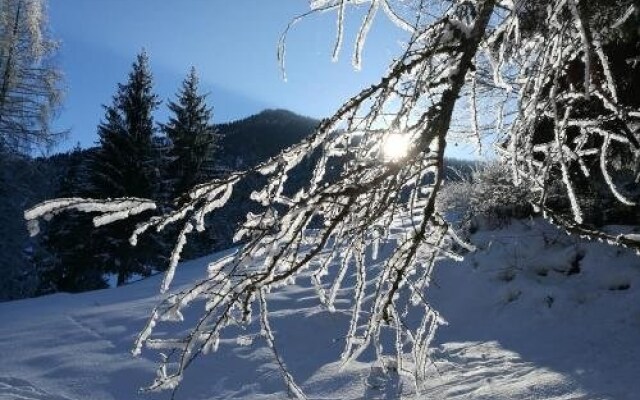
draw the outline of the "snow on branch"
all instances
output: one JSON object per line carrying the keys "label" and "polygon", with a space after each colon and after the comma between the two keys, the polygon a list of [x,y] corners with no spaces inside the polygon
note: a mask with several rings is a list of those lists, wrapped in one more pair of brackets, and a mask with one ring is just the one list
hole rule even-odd
{"label": "snow on branch", "polygon": [[[415,36],[404,55],[392,65],[387,75],[349,100],[331,117],[321,122],[313,135],[248,171],[238,172],[196,187],[178,208],[164,215],[154,216],[138,225],[131,238],[132,245],[149,229],[160,231],[170,224],[180,225],[179,235],[160,291],[168,291],[180,259],[181,251],[193,229],[204,229],[203,217],[224,206],[238,182],[254,172],[268,177],[266,185],[253,193],[251,198],[264,205],[264,212],[249,215],[235,237],[244,241],[235,253],[210,264],[207,277],[181,292],[168,295],[156,308],[137,340],[133,353],[140,354],[145,347],[163,351],[164,361],[150,390],[175,389],[190,363],[200,355],[217,349],[220,336],[232,324],[260,330],[274,352],[289,390],[302,399],[303,394],[275,348],[275,336],[269,325],[267,307],[269,292],[292,283],[306,271],[312,274],[322,303],[333,311],[345,280],[353,269],[358,282],[352,295],[357,306],[353,307],[342,358],[345,363],[355,359],[373,345],[381,358],[385,352],[379,339],[387,326],[395,329],[396,343],[386,350],[401,360],[404,355],[404,341],[412,339],[416,367],[425,368],[426,348],[441,321],[424,300],[422,292],[428,285],[433,265],[439,257],[457,256],[454,251],[461,243],[436,210],[435,203],[444,175],[444,152],[453,111],[493,10],[494,1],[485,1],[476,7],[463,0],[439,19]],[[147,203],[118,200],[102,202],[75,199],[44,203],[28,213],[28,220],[49,213],[72,209],[101,212],[113,218],[141,211]],[[291,198],[284,194],[288,173],[314,151],[320,153],[311,182]],[[176,322],[191,325],[187,336],[154,338],[154,330],[160,323]],[[388,158],[383,145],[391,132],[408,139],[406,151]],[[380,242],[388,243],[392,251],[373,268],[365,267],[366,255],[376,250]],[[181,309],[195,303],[203,305],[201,317],[196,321],[185,321]],[[380,0],[373,3],[358,38],[361,47]],[[395,234],[390,227],[410,221],[402,235]],[[405,319],[410,313],[423,315],[415,325]],[[326,174],[328,166],[338,164],[338,176]],[[332,8],[340,3],[324,2],[316,7]],[[256,310],[260,314],[259,323],[252,316]],[[339,265],[338,275],[329,272]],[[451,21],[466,21],[465,26]],[[108,216],[97,222],[109,222]]]}
{"label": "snow on branch", "polygon": [[362,64],[362,53],[368,34],[378,10],[381,8],[383,12],[392,23],[398,27],[410,33],[416,33],[418,28],[413,24],[404,16],[393,7],[395,0],[312,0],[310,3],[311,10],[292,19],[287,26],[280,38],[278,46],[278,58],[283,77],[286,81],[285,61],[287,36],[292,27],[302,20],[316,13],[337,10],[336,25],[336,34],[332,56],[332,61],[337,61],[343,45],[346,17],[347,6],[370,4],[367,13],[360,25],[355,43],[352,61],[354,68],[360,69]]}
{"label": "snow on branch", "polygon": [[[168,291],[190,232],[205,229],[203,218],[227,204],[236,184],[254,172],[264,175],[268,181],[250,196],[264,207],[261,213],[249,213],[234,238],[242,242],[233,253],[210,264],[206,277],[181,291],[167,295],[156,308],[137,339],[133,353],[138,356],[146,348],[162,352],[164,360],[150,389],[175,389],[188,366],[200,355],[216,351],[227,327],[239,325],[259,332],[273,351],[289,391],[299,398],[305,397],[275,346],[276,333],[269,325],[269,293],[310,275],[320,303],[330,311],[338,310],[340,296],[350,296],[342,362],[354,361],[369,348],[380,358],[395,354],[400,373],[406,373],[405,356],[414,358],[412,375],[418,383],[425,376],[430,344],[442,319],[425,298],[434,264],[441,257],[460,257],[462,252],[473,249],[457,236],[435,207],[444,177],[444,156],[458,99],[470,92],[473,109],[486,99],[502,99],[499,125],[504,136],[497,150],[512,167],[516,181],[525,181],[537,195],[537,204],[546,211],[551,183],[561,182],[572,206],[573,216],[555,221],[583,232],[581,196],[576,180],[577,173],[593,177],[598,172],[604,174],[603,181],[616,198],[626,204],[638,201],[617,184],[608,159],[614,147],[638,155],[640,111],[620,103],[608,59],[600,42],[594,42],[587,19],[575,1],[553,0],[546,9],[545,30],[522,31],[523,13],[511,0],[458,0],[443,2],[428,0],[417,9],[425,16],[421,24],[410,25],[414,31],[402,56],[395,60],[380,81],[347,100],[331,117],[322,121],[311,136],[250,170],[237,172],[194,188],[176,210],[149,219],[136,227],[130,243],[152,228],[159,232],[169,225],[177,225],[180,231],[161,290]],[[356,61],[375,15],[381,9],[398,22],[391,0],[314,0],[310,12],[293,20],[284,32],[279,49],[280,60],[284,63],[284,41],[290,28],[300,19],[317,12],[338,10],[338,31],[334,55],[340,50],[346,6],[366,3],[370,7],[360,28],[356,45]],[[41,204],[25,214],[28,220],[69,209],[103,212],[104,222],[153,207],[141,199],[120,199],[98,203],[80,199],[63,199]],[[286,187],[290,172],[311,154],[317,154],[311,181],[296,194],[288,194]],[[176,322],[187,325],[186,334],[153,336],[159,324]],[[385,144],[390,137],[406,139],[405,151],[389,157]],[[576,81],[568,73],[573,66],[586,64],[603,74],[589,73]],[[190,304],[201,308],[199,319],[186,321],[181,311]],[[630,246],[638,243],[633,235],[609,239]],[[475,114],[472,129],[479,143],[482,119]],[[598,116],[580,112],[586,104],[600,110]],[[396,341],[390,344],[382,339],[390,329]],[[383,258],[378,253],[379,243],[386,244]],[[354,285],[345,284],[354,276]]]}
{"label": "snow on branch", "polygon": [[[607,32],[612,32],[631,15],[634,5],[605,8],[610,15],[589,15],[588,11],[594,8],[576,0],[552,2],[546,10],[545,29],[529,33],[529,37],[518,39],[526,43],[521,46],[514,46],[505,34],[507,25],[518,26],[521,18],[515,10],[506,16],[499,35],[491,37],[490,49],[500,48],[501,70],[511,70],[510,74],[502,73],[494,79],[496,86],[502,86],[506,79],[519,90],[516,106],[510,106],[516,116],[498,151],[513,167],[516,182],[525,181],[536,194],[536,206],[548,214],[559,213],[548,206],[550,199],[557,196],[557,181],[561,182],[570,205],[571,218],[557,216],[554,220],[567,222],[564,226],[575,231],[579,228],[587,232],[594,229],[586,226],[584,207],[586,186],[593,188],[604,187],[622,206],[635,207],[638,202],[638,192],[630,189],[623,179],[624,173],[616,159],[637,159],[640,155],[640,123],[637,106],[622,103],[619,93],[620,85],[613,73],[610,49],[606,51]],[[629,246],[631,241],[609,238],[607,240]],[[614,174],[613,164],[618,166]]]}
{"label": "snow on branch", "polygon": [[33,237],[39,233],[39,228],[38,219],[41,218],[48,220],[59,213],[72,210],[89,213],[100,213],[93,220],[94,225],[97,227],[128,218],[146,211],[156,209],[156,204],[152,201],[144,199],[132,198],[108,199],[104,200],[96,199],[72,198],[62,198],[43,202],[25,211],[24,217],[27,221],[29,226],[30,233]]}
{"label": "snow on branch", "polygon": [[[345,280],[354,272],[357,282],[352,294],[354,303],[342,358],[345,363],[355,359],[370,346],[376,347],[381,357],[380,336],[385,327],[395,327],[399,343],[413,337],[414,353],[423,361],[415,363],[425,368],[426,348],[441,321],[434,310],[425,305],[422,291],[427,287],[434,262],[440,257],[455,256],[451,245],[462,243],[435,210],[436,197],[443,179],[443,162],[446,137],[455,102],[466,81],[466,75],[490,16],[494,2],[488,2],[476,9],[461,1],[461,6],[453,9],[419,36],[383,79],[347,101],[332,117],[321,122],[314,134],[250,171],[233,174],[225,180],[214,181],[190,191],[190,199],[179,210],[138,226],[137,235],[152,227],[160,228],[167,223],[182,223],[183,229],[162,289],[166,290],[175,270],[177,257],[196,215],[224,204],[230,187],[253,171],[267,176],[268,182],[250,196],[265,207],[262,213],[248,215],[235,237],[244,242],[235,253],[211,264],[207,277],[187,290],[171,295],[157,307],[137,341],[134,353],[139,354],[150,340],[154,349],[165,346],[152,337],[157,323],[183,320],[180,309],[197,301],[204,306],[203,314],[186,336],[167,342],[166,347],[176,342],[174,357],[166,362],[154,387],[171,386],[198,355],[217,348],[218,341],[228,325],[237,324],[261,330],[270,347],[275,348],[275,337],[269,326],[267,313],[268,293],[293,282],[306,271],[312,274],[320,301],[330,310],[335,310]],[[284,195],[289,172],[310,154],[319,151],[320,155],[308,185],[292,197]],[[405,155],[388,159],[382,144],[391,131],[411,139]],[[381,241],[391,245],[391,253],[374,268],[365,267],[366,254],[371,254]],[[300,398],[302,393],[276,350],[276,356],[289,390]],[[413,221],[402,235],[392,234],[391,226],[405,220]],[[460,25],[448,22],[453,18],[471,21],[469,32],[460,32]],[[404,320],[409,313],[425,314],[415,325]],[[337,163],[340,167],[338,176],[328,177],[326,168]],[[404,346],[397,344],[388,349],[401,359]],[[256,310],[260,315],[259,329],[252,315]],[[340,4],[324,2],[317,7],[332,7]],[[415,107],[428,99],[431,106]]]}

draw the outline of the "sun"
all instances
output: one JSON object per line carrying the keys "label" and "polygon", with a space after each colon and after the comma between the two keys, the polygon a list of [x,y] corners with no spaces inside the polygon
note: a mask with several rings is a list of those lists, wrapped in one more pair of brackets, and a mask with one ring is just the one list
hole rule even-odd
{"label": "sun", "polygon": [[383,156],[386,161],[397,161],[403,158],[408,154],[411,144],[411,139],[409,135],[398,133],[392,133],[387,135],[383,142],[382,149]]}

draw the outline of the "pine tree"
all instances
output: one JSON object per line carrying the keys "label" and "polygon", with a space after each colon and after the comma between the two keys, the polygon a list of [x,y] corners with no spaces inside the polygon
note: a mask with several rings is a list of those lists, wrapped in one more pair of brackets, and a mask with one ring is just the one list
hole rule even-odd
{"label": "pine tree", "polygon": [[[117,197],[130,197],[153,198],[157,195],[159,180],[158,164],[159,156],[154,145],[153,136],[155,132],[153,114],[160,103],[157,95],[153,93],[153,81],[146,53],[142,51],[136,58],[126,84],[119,84],[117,93],[113,98],[112,105],[106,106],[105,120],[99,126],[100,145],[91,167],[92,182],[96,196],[104,198]],[[117,223],[100,229],[100,235],[104,237],[98,244],[99,249],[95,249],[96,265],[102,265],[105,272],[117,273],[118,285],[124,284],[133,273],[148,274],[155,247],[151,242],[142,252],[133,252],[128,242],[129,230],[126,223]]]}
{"label": "pine tree", "polygon": [[[100,239],[101,231],[95,231],[90,216],[84,213],[76,212],[71,212],[63,218],[54,218],[48,225],[40,243],[41,251],[37,254],[36,261],[39,279],[38,295],[57,292],[78,292],[105,288],[106,284],[103,275],[103,270],[96,264],[94,259],[96,246]],[[55,174],[59,179],[56,195],[64,198],[88,196],[92,193],[89,181],[88,162],[91,158],[88,152],[76,147],[73,151],[66,154],[58,155],[54,158],[59,166]]]}
{"label": "pine tree", "polygon": [[100,147],[93,164],[93,182],[97,193],[103,197],[135,197],[154,198],[158,179],[157,156],[153,143],[154,128],[153,113],[161,103],[153,92],[152,76],[149,68],[147,54],[143,51],[134,63],[127,84],[119,84],[117,93],[113,98],[112,106],[106,106],[105,120],[99,126]]}
{"label": "pine tree", "polygon": [[41,188],[42,180],[31,159],[27,156],[3,149],[0,144],[0,252],[3,261],[0,265],[0,301],[32,296],[35,284],[31,262],[25,254],[25,249],[29,243],[24,226],[22,211],[23,206],[38,200],[38,192]]}
{"label": "pine tree", "polygon": [[206,163],[213,150],[217,130],[211,122],[213,110],[206,105],[206,95],[198,94],[198,86],[199,80],[195,68],[192,68],[189,74],[183,82],[181,90],[177,95],[177,101],[169,103],[168,107],[172,114],[167,124],[162,125],[162,129],[172,143],[168,156],[169,160],[168,164],[167,175],[170,182],[172,197],[176,198],[197,184],[202,182],[207,178]]}

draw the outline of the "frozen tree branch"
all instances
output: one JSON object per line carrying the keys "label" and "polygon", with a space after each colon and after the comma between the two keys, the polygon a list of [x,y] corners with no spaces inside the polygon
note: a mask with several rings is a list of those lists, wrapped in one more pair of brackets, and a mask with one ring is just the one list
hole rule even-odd
{"label": "frozen tree branch", "polygon": [[[381,359],[386,352],[395,354],[400,372],[405,373],[404,356],[413,357],[413,375],[418,383],[423,378],[428,359],[428,347],[442,319],[424,298],[435,262],[440,257],[460,257],[453,249],[473,250],[461,241],[435,207],[444,177],[444,156],[458,99],[468,93],[474,110],[484,97],[501,99],[498,125],[504,136],[498,150],[512,166],[515,181],[524,181],[535,191],[537,207],[569,229],[640,249],[636,237],[611,237],[583,227],[580,193],[575,189],[577,171],[588,177],[599,169],[611,193],[625,205],[637,202],[615,184],[607,163],[613,142],[637,156],[640,111],[620,103],[613,74],[601,43],[589,33],[588,20],[581,11],[581,1],[550,0],[544,28],[522,33],[523,14],[519,2],[486,0],[422,1],[418,8],[423,22],[409,24],[391,8],[392,0],[315,0],[310,12],[291,21],[279,45],[279,59],[284,62],[284,41],[291,26],[309,14],[338,10],[338,31],[333,55],[337,56],[343,41],[345,9],[351,3],[367,3],[370,7],[356,40],[355,65],[360,65],[362,44],[378,8],[413,34],[405,50],[382,79],[345,102],[333,116],[322,121],[311,136],[252,169],[195,187],[180,207],[166,215],[155,216],[137,226],[130,243],[150,229],[161,231],[170,224],[182,225],[161,290],[168,291],[189,233],[204,229],[204,217],[225,205],[237,183],[256,172],[267,177],[267,183],[250,197],[265,207],[263,213],[249,214],[234,238],[242,243],[233,253],[210,264],[207,276],[188,289],[169,295],[158,305],[137,340],[133,354],[140,354],[145,347],[174,349],[165,358],[151,389],[175,389],[187,367],[201,354],[216,350],[221,336],[231,324],[260,329],[282,369],[287,386],[299,399],[304,396],[275,347],[275,335],[268,321],[268,293],[292,282],[304,274],[310,274],[321,302],[332,311],[346,277],[355,275],[356,285],[349,292],[353,300],[342,361],[350,362],[372,347]],[[62,201],[41,204],[26,214],[28,220],[67,209],[104,213],[105,220],[152,207],[144,201],[129,204],[125,198],[103,203],[77,199],[67,205]],[[292,196],[284,193],[289,172],[312,153],[319,154],[310,183]],[[547,204],[550,182],[561,180],[573,210],[571,217],[559,216]],[[163,341],[152,336],[157,324],[173,321],[191,324],[188,335]],[[404,156],[386,158],[383,145],[392,134],[408,138],[411,145]],[[182,309],[193,303],[201,304],[203,312],[196,322],[183,321]],[[375,265],[364,265],[367,257],[376,255],[380,241],[389,245],[388,256]],[[588,70],[577,82],[569,75],[572,64],[603,72],[604,80]],[[380,337],[390,328],[397,339],[387,347]],[[480,117],[474,113],[472,127],[480,142]],[[405,220],[402,234],[392,233],[391,226]],[[326,174],[330,165],[339,166],[337,177]],[[595,117],[584,111],[586,105],[599,111]]]}

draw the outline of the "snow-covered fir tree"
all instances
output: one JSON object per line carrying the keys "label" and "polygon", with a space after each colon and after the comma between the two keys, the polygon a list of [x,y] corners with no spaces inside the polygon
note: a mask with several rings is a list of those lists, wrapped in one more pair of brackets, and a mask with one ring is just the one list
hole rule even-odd
{"label": "snow-covered fir tree", "polygon": [[206,103],[206,96],[198,92],[198,78],[195,68],[192,68],[189,74],[183,82],[176,101],[169,102],[168,107],[171,113],[168,123],[162,125],[162,129],[171,142],[166,169],[168,179],[170,183],[172,198],[178,197],[197,184],[203,183],[207,175],[205,168],[212,155],[216,138],[216,129],[212,122],[213,113]]}
{"label": "snow-covered fir tree", "polygon": [[[276,348],[278,338],[269,321],[269,294],[307,273],[316,286],[317,296],[329,311],[338,310],[337,295],[348,292],[352,298],[347,309],[352,321],[346,326],[342,363],[357,359],[368,349],[381,360],[394,356],[396,370],[421,382],[428,362],[429,345],[442,319],[424,298],[436,260],[441,257],[457,257],[474,248],[463,242],[435,206],[444,180],[444,152],[453,135],[463,133],[480,145],[486,132],[498,134],[498,151],[511,172],[514,183],[531,188],[533,207],[569,231],[640,249],[638,235],[614,235],[585,224],[582,194],[577,188],[578,179],[601,184],[624,207],[637,207],[639,194],[625,186],[610,156],[615,153],[639,160],[640,108],[624,90],[638,75],[638,46],[631,46],[626,54],[614,58],[620,32],[630,32],[635,45],[640,11],[633,0],[600,3],[596,13],[586,0],[547,0],[539,3],[504,0],[360,0],[313,0],[309,14],[335,11],[338,25],[334,54],[337,58],[343,45],[346,9],[354,5],[369,5],[356,37],[353,64],[360,69],[365,42],[377,15],[384,15],[411,35],[401,56],[393,61],[382,79],[345,102],[331,117],[322,121],[313,135],[257,166],[192,188],[177,209],[137,225],[130,240],[134,246],[145,232],[177,224],[180,232],[160,291],[168,292],[189,234],[204,229],[204,218],[224,206],[237,183],[256,171],[269,178],[266,184],[251,195],[266,211],[249,215],[235,237],[243,243],[236,251],[210,265],[206,277],[189,288],[170,295],[156,307],[136,343],[134,355],[149,349],[160,349],[164,361],[150,389],[175,389],[195,357],[217,349],[221,337],[233,324],[256,330],[275,355],[291,393],[300,399],[305,397]],[[97,212],[96,223],[122,219],[154,205],[144,200],[127,198],[104,203],[90,199],[52,200],[27,211],[26,216],[35,230],[37,218],[69,209]],[[153,336],[158,324],[183,321],[182,310],[189,305],[202,308],[201,319],[189,322],[190,332],[171,339]],[[317,150],[321,154],[314,166],[313,177],[304,188],[289,196],[285,189],[289,172]],[[390,253],[378,269],[367,268],[367,259],[375,258],[382,243]],[[411,222],[403,233],[394,232],[390,226],[399,219]],[[471,104],[471,118],[462,118],[458,104]],[[284,64],[284,39],[300,16],[287,27],[278,53]],[[568,207],[556,207],[549,201],[560,194]],[[355,276],[355,285],[342,289],[346,276]],[[479,117],[480,106],[490,111]],[[332,179],[324,178],[332,167]]]}

